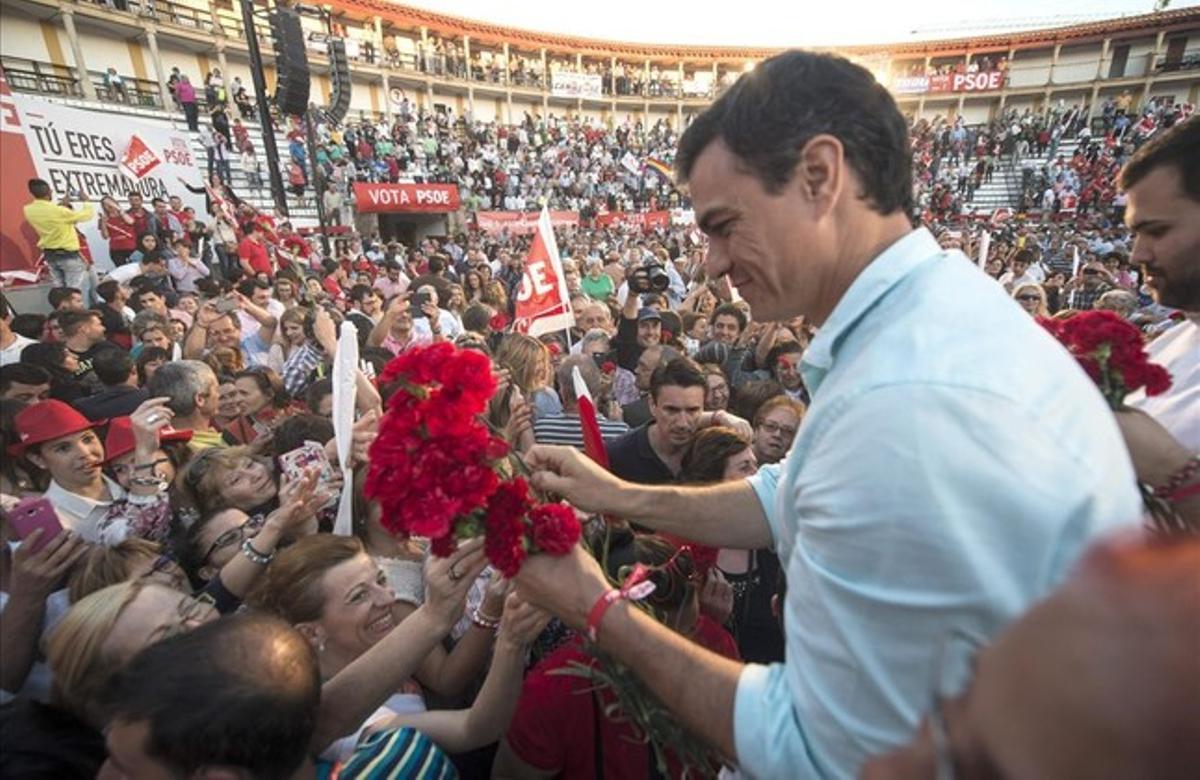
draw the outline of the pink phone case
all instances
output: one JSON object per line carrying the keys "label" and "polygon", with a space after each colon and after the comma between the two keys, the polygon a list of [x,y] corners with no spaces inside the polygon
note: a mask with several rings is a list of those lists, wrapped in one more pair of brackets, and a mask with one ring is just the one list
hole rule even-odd
{"label": "pink phone case", "polygon": [[31,551],[37,553],[58,535],[63,530],[56,512],[48,499],[40,497],[22,501],[8,512],[8,520],[20,538],[25,539],[36,529],[40,528],[44,531]]}

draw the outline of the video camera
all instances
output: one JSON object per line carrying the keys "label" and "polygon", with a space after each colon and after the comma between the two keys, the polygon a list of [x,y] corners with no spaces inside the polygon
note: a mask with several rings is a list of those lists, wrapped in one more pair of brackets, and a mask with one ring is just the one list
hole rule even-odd
{"label": "video camera", "polygon": [[649,262],[633,270],[629,280],[629,288],[631,292],[641,294],[651,292],[664,292],[670,286],[670,279],[663,265],[656,262]]}

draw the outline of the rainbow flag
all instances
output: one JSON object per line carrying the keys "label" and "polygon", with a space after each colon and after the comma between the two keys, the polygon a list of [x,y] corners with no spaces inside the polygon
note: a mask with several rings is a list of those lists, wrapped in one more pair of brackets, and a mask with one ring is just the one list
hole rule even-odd
{"label": "rainbow flag", "polygon": [[656,158],[651,157],[646,159],[645,166],[661,175],[669,181],[674,181],[673,171],[670,165]]}

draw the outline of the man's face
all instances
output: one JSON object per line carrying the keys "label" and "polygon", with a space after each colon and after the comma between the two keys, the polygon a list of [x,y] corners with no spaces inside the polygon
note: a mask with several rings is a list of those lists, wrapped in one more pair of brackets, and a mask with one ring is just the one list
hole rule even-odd
{"label": "man's face", "polygon": [[1091,262],[1086,264],[1081,270],[1085,288],[1091,290],[1101,287],[1104,283],[1103,267],[1101,263],[1095,262]]}
{"label": "man's face", "polygon": [[50,383],[34,385],[25,384],[18,382],[12,382],[7,390],[1,395],[0,399],[15,400],[29,404],[48,399],[50,391]]}
{"label": "man's face", "polygon": [[765,414],[754,430],[753,449],[759,463],[775,463],[783,459],[791,445],[799,425],[799,418],[788,408],[776,408]]}
{"label": "man's face", "polygon": [[361,309],[365,314],[374,315],[380,311],[382,304],[381,298],[376,294],[372,292],[363,296],[361,302]]}
{"label": "man's face", "polygon": [[141,196],[136,194],[131,194],[129,197],[129,204],[131,209],[135,211],[141,209],[143,205],[143,201]]}
{"label": "man's face", "polygon": [[[953,764],[955,777],[1191,777],[1200,762],[1200,740],[1195,740],[1197,638],[1200,634],[1200,577],[1200,541],[1194,540],[1154,546],[1127,542],[1103,542],[1084,557],[1067,583],[1016,622],[972,659],[969,645],[961,652],[934,650],[940,655],[967,656],[935,663],[974,671],[965,692],[940,701],[938,720],[944,724],[945,748],[937,749],[928,717],[906,747],[867,763],[860,777],[864,780],[893,780],[940,777],[938,757]],[[1129,670],[1154,670],[1145,674],[1131,674]]]}
{"label": "man's face", "polygon": [[690,443],[698,425],[703,409],[705,391],[703,387],[684,387],[668,385],[658,388],[657,397],[650,399],[650,410],[659,429],[666,437],[671,446],[677,449],[682,449]]}
{"label": "man's face", "polygon": [[83,331],[86,335],[88,341],[92,344],[96,344],[103,340],[106,334],[106,330],[102,322],[99,317],[91,317],[83,327]]}
{"label": "man's face", "polygon": [[166,217],[168,212],[167,203],[159,201],[154,204],[154,210],[155,214],[159,217]]}
{"label": "man's face", "polygon": [[661,358],[662,350],[658,347],[652,347],[643,351],[635,367],[635,385],[640,392],[649,392],[651,377]]}
{"label": "man's face", "polygon": [[790,391],[798,390],[802,383],[800,368],[802,353],[798,351],[780,354],[775,367],[777,381],[786,389]]}
{"label": "man's face", "polygon": [[1012,273],[1015,279],[1024,275],[1028,267],[1027,263],[1020,261],[1014,261],[1012,264]]}
{"label": "man's face", "polygon": [[265,308],[270,303],[271,297],[271,291],[269,288],[255,287],[252,294],[251,299],[253,303],[261,308]]}
{"label": "man's face", "polygon": [[[764,321],[783,320],[799,314],[825,317],[836,303],[828,292],[839,271],[836,231],[828,202],[805,193],[805,183],[798,174],[776,195],[768,194],[754,174],[742,171],[737,158],[721,140],[710,143],[696,160],[689,183],[699,224],[709,237],[706,271],[712,280],[726,275],[755,313],[755,317]],[[839,172],[844,178],[852,172],[843,164]]]}
{"label": "man's face", "polygon": [[176,212],[180,212],[184,210],[181,198],[178,196],[170,196],[169,202],[170,210]]}
{"label": "man's face", "polygon": [[147,347],[158,347],[171,352],[171,342],[167,335],[159,328],[154,328],[144,331],[141,337],[141,343]]}
{"label": "man's face", "polygon": [[61,301],[58,307],[58,311],[72,310],[77,311],[81,311],[85,308],[82,297],[80,293],[72,293]]}
{"label": "man's face", "polygon": [[139,294],[139,301],[143,310],[149,310],[157,313],[165,317],[167,314],[167,308],[164,299],[158,293],[151,291],[146,291]]}
{"label": "man's face", "polygon": [[1136,233],[1130,261],[1143,267],[1146,281],[1158,303],[1190,312],[1200,311],[1200,240],[1200,202],[1184,193],[1180,172],[1176,166],[1164,165],[1154,169],[1129,190],[1125,218],[1127,225]]}
{"label": "man's face", "polygon": [[647,348],[661,343],[662,335],[662,328],[661,321],[656,319],[638,321],[637,338],[637,342],[640,347]]}
{"label": "man's face", "polygon": [[295,286],[289,279],[281,279],[276,282],[276,293],[278,298],[282,300],[291,300],[295,295]]}
{"label": "man's face", "polygon": [[240,329],[234,322],[231,317],[225,316],[215,321],[209,328],[209,335],[211,346],[235,349],[240,349]]}
{"label": "man's face", "polygon": [[596,304],[591,304],[581,308],[577,318],[579,326],[585,333],[590,330],[597,329],[608,330],[609,317],[607,308],[602,305]]}
{"label": "man's face", "polygon": [[712,337],[714,341],[729,345],[733,345],[740,334],[739,324],[737,320],[734,316],[727,314],[721,314],[716,316],[712,323]]}

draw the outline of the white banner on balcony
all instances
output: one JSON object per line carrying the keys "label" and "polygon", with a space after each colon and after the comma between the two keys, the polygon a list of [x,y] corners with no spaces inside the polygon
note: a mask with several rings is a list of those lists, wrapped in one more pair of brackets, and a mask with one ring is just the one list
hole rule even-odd
{"label": "white banner on balcony", "polygon": [[[176,130],[165,122],[147,121],[133,116],[75,109],[18,92],[11,96],[19,124],[38,176],[49,183],[56,200],[70,193],[82,192],[94,203],[98,218],[101,212],[99,201],[105,196],[112,196],[127,210],[130,193],[141,193],[148,211],[154,197],[180,196],[184,205],[194,208],[198,220],[208,222],[209,218],[205,212],[205,194],[189,192],[180,182],[181,178],[194,188],[203,185],[205,167],[195,156],[187,130]],[[100,271],[111,269],[107,241],[101,236],[97,219],[77,224]],[[127,155],[136,139],[139,178],[130,175]]]}
{"label": "white banner on balcony", "polygon": [[598,99],[602,97],[602,76],[598,74],[583,74],[560,71],[552,74],[551,83],[551,94],[557,96],[575,98],[594,98]]}

